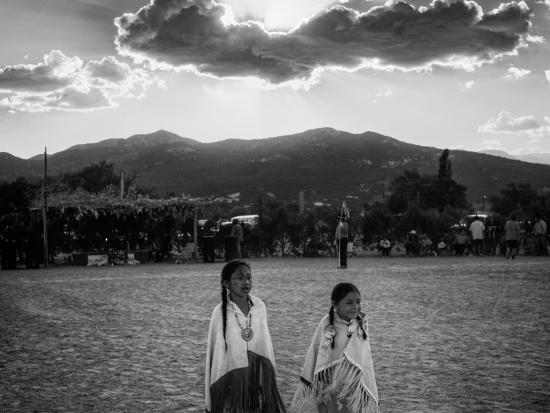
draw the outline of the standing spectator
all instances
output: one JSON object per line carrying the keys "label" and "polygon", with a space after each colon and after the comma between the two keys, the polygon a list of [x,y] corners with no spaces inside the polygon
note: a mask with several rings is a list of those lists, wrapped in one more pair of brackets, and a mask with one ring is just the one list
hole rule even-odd
{"label": "standing spectator", "polygon": [[469,239],[464,228],[461,228],[455,235],[455,240],[454,244],[455,250],[455,255],[459,256],[463,256],[465,254]]}
{"label": "standing spectator", "polygon": [[10,226],[7,226],[2,240],[1,250],[2,254],[1,265],[2,269],[17,269],[17,248],[14,230],[14,228]]}
{"label": "standing spectator", "polygon": [[519,242],[520,232],[520,228],[519,224],[516,220],[516,216],[512,214],[509,219],[505,224],[504,229],[505,233],[504,235],[506,243],[506,259],[510,258],[515,259],[515,255],[518,254]]}
{"label": "standing spectator", "polygon": [[338,268],[345,269],[347,268],[347,248],[349,232],[349,226],[345,216],[342,216],[336,228],[335,236],[335,240],[337,247],[338,252],[339,262]]}
{"label": "standing spectator", "polygon": [[483,252],[483,246],[485,226],[476,214],[473,222],[470,225],[469,229],[471,234],[473,247],[473,252],[475,256],[483,255],[482,250]]}
{"label": "standing spectator", "polygon": [[487,221],[485,243],[486,241],[486,255],[495,255],[497,246],[498,244],[497,223],[493,217],[489,217]]}
{"label": "standing spectator", "polygon": [[201,238],[202,242],[203,262],[208,263],[215,263],[215,223],[211,220],[207,220],[204,225]]}
{"label": "standing spectator", "polygon": [[171,238],[169,234],[168,233],[164,233],[160,236],[160,240],[159,242],[160,246],[161,247],[157,249],[156,254],[156,262],[163,262],[169,255],[169,253],[171,249]]}
{"label": "standing spectator", "polygon": [[545,221],[537,214],[534,219],[535,222],[534,227],[534,232],[536,239],[536,251],[537,255],[548,255],[547,244],[547,225]]}
{"label": "standing spectator", "polygon": [[434,255],[433,244],[433,243],[426,233],[421,235],[420,240],[420,249],[421,247],[420,254],[422,256],[427,256]]}
{"label": "standing spectator", "polygon": [[389,239],[388,238],[384,238],[380,241],[380,245],[382,252],[382,256],[385,257],[389,257],[390,255],[391,247],[391,243]]}
{"label": "standing spectator", "polygon": [[416,257],[419,255],[420,251],[420,244],[419,237],[416,231],[415,230],[411,230],[407,235],[405,243],[406,252],[406,256],[409,257]]}
{"label": "standing spectator", "polygon": [[447,255],[447,248],[448,246],[444,239],[442,239],[438,242],[437,247],[437,255],[442,256]]}
{"label": "standing spectator", "polygon": [[234,253],[232,259],[242,258],[241,249],[241,244],[243,240],[243,229],[238,220],[233,218],[232,223],[232,227],[230,235],[233,239],[234,247]]}

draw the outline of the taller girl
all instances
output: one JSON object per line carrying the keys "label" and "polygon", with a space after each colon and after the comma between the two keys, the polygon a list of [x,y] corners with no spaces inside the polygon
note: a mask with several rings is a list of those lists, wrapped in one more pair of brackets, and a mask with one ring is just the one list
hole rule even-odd
{"label": "taller girl", "polygon": [[205,396],[206,411],[212,413],[285,413],[286,411],[276,384],[274,356],[271,340],[267,324],[266,308],[263,302],[250,294],[252,286],[251,268],[246,262],[234,260],[228,263],[223,267],[221,275],[221,296],[222,302],[215,307],[211,318],[208,339],[206,363]]}
{"label": "taller girl", "polygon": [[369,413],[378,411],[378,395],[371,354],[367,320],[365,314],[361,312],[361,296],[359,290],[351,283],[340,283],[335,286],[331,295],[331,306],[329,312],[321,320],[313,337],[302,371],[300,384],[293,401],[292,411],[301,413],[306,412],[333,413]]}

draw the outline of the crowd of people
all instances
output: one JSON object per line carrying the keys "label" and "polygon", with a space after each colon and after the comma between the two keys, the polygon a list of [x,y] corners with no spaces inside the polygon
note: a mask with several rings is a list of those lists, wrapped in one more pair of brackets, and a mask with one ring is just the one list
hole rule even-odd
{"label": "crowd of people", "polygon": [[[142,262],[183,262],[190,259],[201,259],[205,262],[215,262],[218,258],[226,261],[262,254],[256,224],[251,224],[238,219],[213,221],[201,219],[196,240],[190,231],[123,232],[115,228],[107,234],[98,231],[87,236],[78,235],[66,225],[49,245],[49,262],[62,263],[72,263],[74,253],[83,252],[107,255],[109,264],[131,263],[134,258]],[[352,234],[348,217],[339,215],[335,231],[325,239],[326,256],[338,256],[338,267],[346,268],[348,255],[361,255],[361,251],[367,252],[373,249],[382,257],[399,256],[415,257],[428,256],[485,256],[499,255],[514,259],[519,255],[548,255],[548,228],[545,220],[537,215],[530,221],[519,221],[513,214],[503,223],[491,217],[475,215],[471,220],[451,227],[448,232],[434,237],[413,229],[403,237],[381,236],[375,238],[374,244],[365,244],[363,234]],[[6,228],[0,234],[0,252],[2,269],[12,269],[24,264],[27,268],[38,268],[44,259],[42,238],[39,231],[30,231],[23,240],[15,229]],[[294,247],[288,250],[297,256],[304,255]],[[310,254],[314,243],[308,243]]]}
{"label": "crowd of people", "polygon": [[531,222],[519,222],[514,214],[501,226],[493,217],[486,217],[486,220],[476,214],[469,225],[467,223],[452,226],[447,234],[443,234],[434,241],[426,234],[419,233],[415,230],[411,230],[403,239],[392,239],[388,236],[378,238],[376,244],[379,255],[386,257],[393,255],[404,255],[408,257],[431,256],[490,256],[499,255],[513,259],[519,254],[543,256],[548,254],[548,232],[547,225],[544,219],[537,215]]}

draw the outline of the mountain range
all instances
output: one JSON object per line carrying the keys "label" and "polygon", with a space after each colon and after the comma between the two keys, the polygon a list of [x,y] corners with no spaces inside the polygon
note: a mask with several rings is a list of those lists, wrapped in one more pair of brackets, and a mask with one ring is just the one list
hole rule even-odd
{"label": "mountain range", "polygon": [[[422,174],[437,175],[442,149],[411,144],[373,132],[355,134],[328,128],[321,128],[290,135],[254,140],[229,139],[211,143],[203,143],[162,130],[148,134],[135,135],[125,139],[109,139],[94,143],[77,145],[48,156],[48,175],[53,176],[61,173],[77,171],[90,164],[104,161],[115,164],[115,169],[137,174],[136,185],[152,189],[159,197],[171,193],[196,197],[225,197],[251,202],[263,194],[271,194],[282,199],[297,199],[299,191],[304,191],[306,202],[349,199],[363,202],[383,199],[388,193],[392,179],[406,170],[416,170]],[[483,195],[495,195],[510,182],[528,182],[535,188],[550,187],[550,165],[531,163],[489,154],[457,150],[450,150],[454,180],[468,188],[467,195],[470,201],[479,203]],[[0,153],[0,179],[9,182],[21,176],[32,180],[41,178],[44,170],[43,154],[25,160],[6,153]]]}
{"label": "mountain range", "polygon": [[483,153],[501,157],[506,158],[520,160],[527,162],[546,164],[550,165],[550,153],[533,153],[517,155],[511,155],[504,151],[498,150],[485,150],[481,152]]}

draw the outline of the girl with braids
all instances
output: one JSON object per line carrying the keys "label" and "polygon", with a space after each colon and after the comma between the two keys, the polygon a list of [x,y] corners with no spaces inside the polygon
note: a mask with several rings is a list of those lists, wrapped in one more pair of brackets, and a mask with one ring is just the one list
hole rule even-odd
{"label": "girl with braids", "polygon": [[332,304],[329,311],[320,322],[313,337],[303,368],[298,388],[293,399],[291,411],[298,413],[312,412],[321,413],[365,413],[378,412],[378,396],[371,353],[366,315],[361,312],[361,295],[357,287],[349,283],[340,283],[334,287],[331,297]]}
{"label": "girl with braids", "polygon": [[271,340],[267,325],[266,309],[263,302],[250,294],[252,286],[251,268],[246,262],[235,260],[227,263],[223,268],[221,274],[221,303],[215,307],[211,318],[208,339],[206,362],[205,397],[206,411],[210,413],[286,413],[276,382],[274,356]]}

